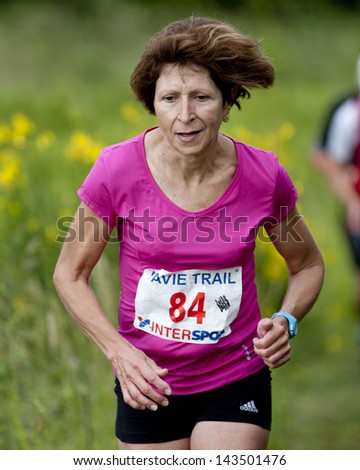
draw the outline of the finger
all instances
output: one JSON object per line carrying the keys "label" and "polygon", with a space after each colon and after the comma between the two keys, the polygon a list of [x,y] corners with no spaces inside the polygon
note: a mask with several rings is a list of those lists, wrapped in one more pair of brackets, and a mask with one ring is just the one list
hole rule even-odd
{"label": "finger", "polygon": [[254,349],[256,353],[260,356],[269,367],[274,368],[278,367],[289,361],[291,357],[291,347],[289,343],[280,348],[274,349],[275,348],[270,348],[266,350],[261,349],[259,350]]}
{"label": "finger", "polygon": [[[143,377],[145,380],[147,385],[151,388],[150,393],[151,398],[153,398],[155,392],[156,394],[156,401],[158,402],[160,398],[159,397],[163,398],[163,394],[167,395],[171,395],[171,389],[168,383],[161,378],[159,374],[149,367],[143,371]],[[167,369],[162,369],[160,373],[165,377],[168,373]],[[154,391],[154,388],[160,391],[160,394]]]}
{"label": "finger", "polygon": [[275,369],[285,364],[290,361],[291,357],[290,352],[289,353],[282,356],[277,359],[274,357],[269,358],[268,360],[264,359],[265,364],[272,369]]}
{"label": "finger", "polygon": [[146,408],[155,411],[157,410],[159,405],[164,406],[168,406],[168,400],[160,394],[155,391],[149,383],[142,379],[138,379],[137,383],[129,382],[125,385],[120,384],[122,388],[125,403],[136,409],[142,409],[142,410]]}
{"label": "finger", "polygon": [[168,371],[169,372],[167,368],[163,368],[157,365],[155,361],[150,358],[146,356],[145,357],[145,363],[156,373],[160,376],[164,376],[168,375]]}
{"label": "finger", "polygon": [[168,401],[163,394],[170,395],[171,391],[170,386],[163,380],[159,376],[159,374],[166,376],[169,370],[158,367],[154,361],[147,357],[146,357],[138,367],[130,370],[126,376],[126,382],[128,390],[132,400],[150,409],[155,411],[159,405],[164,406],[168,406]]}
{"label": "finger", "polygon": [[171,389],[168,383],[161,378],[166,377],[169,373],[168,369],[161,368],[152,360],[147,357],[145,361],[148,367],[143,370],[143,376],[147,382],[154,385],[156,388],[166,395],[171,395]]}
{"label": "finger", "polygon": [[257,327],[257,333],[259,337],[259,338],[263,338],[269,330],[271,330],[273,326],[273,322],[268,318],[263,318],[265,319],[260,320]]}
{"label": "finger", "polygon": [[136,356],[130,361],[120,363],[117,369],[119,381],[121,386],[124,391],[124,401],[126,398],[126,403],[137,409],[144,407],[155,411],[159,405],[164,406],[168,406],[168,401],[164,395],[171,395],[171,388],[161,377],[168,375],[168,370],[157,366],[155,362],[139,351],[138,350]]}
{"label": "finger", "polygon": [[147,408],[153,411],[157,410],[159,405],[162,406],[168,406],[169,402],[163,395],[159,393],[153,388],[151,384],[150,384],[144,380],[133,388],[132,394],[132,398],[137,402],[141,404]]}
{"label": "finger", "polygon": [[128,405],[135,409],[140,410],[144,410],[146,409],[145,405],[142,404],[133,399],[127,387],[122,384],[120,380],[119,380],[123,397],[124,402]]}
{"label": "finger", "polygon": [[161,377],[165,377],[169,374],[169,370],[167,369],[160,369],[157,373],[159,376],[159,377],[163,378]]}
{"label": "finger", "polygon": [[254,338],[253,341],[254,346],[259,349],[267,349],[277,341],[279,337],[276,333],[276,331],[272,331],[260,338]]}
{"label": "finger", "polygon": [[264,357],[268,358],[273,355],[282,350],[286,351],[290,348],[289,339],[287,335],[278,330],[273,329],[271,336],[270,334],[264,338],[260,339],[255,339],[253,343],[254,343],[254,350],[256,349],[257,353]]}
{"label": "finger", "polygon": [[[165,397],[164,396],[161,390],[156,390],[159,388],[156,386],[156,382],[157,384],[159,380],[149,381],[145,378],[144,378],[139,381],[138,381],[137,385],[141,393],[155,402],[163,406],[167,406],[168,402],[167,398]],[[170,387],[166,384],[167,388],[166,390]]]}

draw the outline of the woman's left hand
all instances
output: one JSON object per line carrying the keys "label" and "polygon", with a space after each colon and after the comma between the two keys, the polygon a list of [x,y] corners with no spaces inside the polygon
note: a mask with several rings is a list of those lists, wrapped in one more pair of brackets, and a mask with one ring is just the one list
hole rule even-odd
{"label": "woman's left hand", "polygon": [[255,353],[259,355],[270,368],[277,368],[283,365],[289,361],[291,357],[291,348],[289,340],[287,319],[283,317],[278,317],[273,320],[266,318],[262,319],[258,324],[257,331],[258,337],[253,340]]}

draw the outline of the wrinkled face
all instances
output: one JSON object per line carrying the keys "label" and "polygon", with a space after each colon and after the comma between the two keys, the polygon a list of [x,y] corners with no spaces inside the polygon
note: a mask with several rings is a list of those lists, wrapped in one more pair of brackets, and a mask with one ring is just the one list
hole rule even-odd
{"label": "wrinkled face", "polygon": [[161,73],[156,83],[154,102],[155,112],[159,126],[167,143],[172,149],[181,154],[192,155],[204,154],[217,142],[219,129],[224,118],[229,110],[229,106],[224,103],[222,93],[210,77],[208,70],[198,66],[181,66],[167,63],[163,68]]}

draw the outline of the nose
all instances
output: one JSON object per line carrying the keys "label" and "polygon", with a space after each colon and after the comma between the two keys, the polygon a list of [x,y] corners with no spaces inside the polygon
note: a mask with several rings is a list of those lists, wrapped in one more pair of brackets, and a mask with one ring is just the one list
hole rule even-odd
{"label": "nose", "polygon": [[193,120],[194,120],[195,116],[193,108],[191,103],[189,99],[184,97],[181,101],[180,106],[178,117],[178,120],[184,124],[189,123]]}

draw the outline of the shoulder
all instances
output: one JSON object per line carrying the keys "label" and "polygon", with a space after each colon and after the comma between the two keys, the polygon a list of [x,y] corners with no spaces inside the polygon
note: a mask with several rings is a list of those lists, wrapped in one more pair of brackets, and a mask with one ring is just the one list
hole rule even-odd
{"label": "shoulder", "polygon": [[341,104],[334,112],[329,123],[322,146],[327,148],[329,152],[339,156],[344,153],[350,157],[357,140],[357,135],[360,113],[360,101],[355,97],[350,97]]}
{"label": "shoulder", "polygon": [[324,126],[321,141],[322,146],[325,146],[328,140],[330,135],[337,127],[350,122],[355,122],[358,114],[358,108],[360,104],[359,95],[355,93],[344,96],[341,98],[334,102],[327,112],[326,117],[324,121]]}
{"label": "shoulder", "polygon": [[240,142],[236,142],[236,147],[238,152],[239,164],[241,168],[240,185],[241,194],[248,198],[255,207],[255,211],[262,214],[259,220],[264,220],[269,217],[278,222],[282,218],[284,213],[292,208],[297,199],[297,191],[285,167],[281,165],[277,157],[272,151],[266,150],[249,145]]}
{"label": "shoulder", "polygon": [[253,179],[257,178],[264,179],[275,179],[279,170],[279,162],[277,156],[271,151],[252,146],[238,141],[234,141],[237,151],[239,162],[242,166],[244,175],[248,175]]}
{"label": "shoulder", "polygon": [[119,187],[129,186],[136,184],[144,166],[144,161],[142,157],[143,151],[143,145],[145,130],[142,134],[127,140],[104,147],[101,151],[97,159],[91,169],[85,181],[86,185],[93,184],[95,185],[101,182],[111,191]]}
{"label": "shoulder", "polygon": [[334,118],[349,119],[354,119],[355,115],[356,117],[358,113],[359,100],[356,96],[352,96],[345,100],[334,110],[333,115]]}
{"label": "shoulder", "polygon": [[137,155],[140,156],[142,152],[143,146],[144,137],[145,131],[144,133],[124,141],[117,143],[104,147],[100,153],[99,158],[103,160],[104,164],[110,169],[126,164],[127,165],[134,161],[134,157]]}
{"label": "shoulder", "polygon": [[281,188],[284,176],[289,180],[286,170],[280,163],[276,155],[271,151],[263,149],[236,141],[235,142],[238,155],[239,175],[239,190],[247,197],[254,198],[259,202],[265,200],[266,204],[272,204],[272,199],[280,186]]}
{"label": "shoulder", "polygon": [[332,104],[329,108],[328,112],[328,116],[330,117],[340,111],[341,113],[344,109],[347,110],[352,109],[356,107],[358,101],[359,95],[356,93],[348,93],[347,95],[343,96],[332,103]]}

